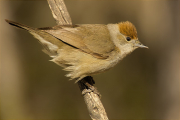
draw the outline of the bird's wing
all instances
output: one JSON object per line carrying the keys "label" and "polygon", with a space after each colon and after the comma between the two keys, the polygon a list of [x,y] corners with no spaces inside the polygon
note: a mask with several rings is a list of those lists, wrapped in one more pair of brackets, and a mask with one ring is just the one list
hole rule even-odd
{"label": "bird's wing", "polygon": [[108,29],[107,29],[106,25],[92,25],[88,24],[90,25],[80,25],[72,27],[63,26],[55,27],[52,29],[40,29],[44,31],[45,31],[63,42],[82,51],[92,55],[95,57],[102,59],[105,59],[109,57],[110,52],[114,50],[115,48],[115,46],[113,42],[110,38]]}

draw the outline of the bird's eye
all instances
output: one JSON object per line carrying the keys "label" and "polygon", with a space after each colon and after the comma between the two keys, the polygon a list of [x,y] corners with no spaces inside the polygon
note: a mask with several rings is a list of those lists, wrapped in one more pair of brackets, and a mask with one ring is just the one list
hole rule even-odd
{"label": "bird's eye", "polygon": [[126,37],[126,40],[129,41],[132,39],[130,37]]}

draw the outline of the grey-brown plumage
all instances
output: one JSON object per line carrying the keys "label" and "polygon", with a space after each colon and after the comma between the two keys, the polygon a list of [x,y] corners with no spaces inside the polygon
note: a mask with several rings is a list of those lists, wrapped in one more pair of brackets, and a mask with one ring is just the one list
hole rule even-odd
{"label": "grey-brown plumage", "polygon": [[[37,38],[44,48],[43,51],[54,59],[50,60],[59,65],[63,67],[65,71],[70,71],[66,76],[77,81],[87,76],[98,73],[102,72],[111,68],[119,62],[119,61],[138,47],[145,47],[139,42],[137,38],[131,40],[127,42],[126,35],[120,33],[120,29],[126,33],[126,30],[122,30],[127,28],[133,32],[130,27],[125,25],[132,24],[110,24],[106,25],[100,24],[95,24],[73,25],[74,26],[68,25],[63,26],[59,25],[54,27],[38,28],[32,28],[28,26],[8,20],[6,20],[9,24],[22,29],[26,30],[32,34],[36,38]],[[136,36],[138,35],[133,35]]]}

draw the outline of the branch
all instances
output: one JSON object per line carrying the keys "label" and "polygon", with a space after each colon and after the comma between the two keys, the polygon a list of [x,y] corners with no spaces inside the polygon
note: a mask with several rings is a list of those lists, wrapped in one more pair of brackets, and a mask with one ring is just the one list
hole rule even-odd
{"label": "branch", "polygon": [[52,12],[52,14],[54,18],[55,19],[57,24],[60,25],[72,25],[71,17],[70,16],[63,0],[47,0],[50,8]]}
{"label": "branch", "polygon": [[[108,118],[102,103],[101,102],[96,89],[93,85],[94,83],[94,81],[92,77],[89,76],[84,78],[78,82],[79,87],[82,92],[83,96],[89,112],[90,117],[94,120],[108,120]],[[66,7],[63,0],[47,0],[53,15],[54,19],[55,19],[57,24],[60,25],[72,25],[71,19]]]}
{"label": "branch", "polygon": [[102,103],[101,102],[101,101],[97,93],[96,87],[95,89],[93,85],[94,83],[94,81],[92,77],[90,76],[84,78],[78,82],[79,87],[82,93],[86,104],[89,112],[89,114],[92,119],[93,120],[108,120],[108,118]]}

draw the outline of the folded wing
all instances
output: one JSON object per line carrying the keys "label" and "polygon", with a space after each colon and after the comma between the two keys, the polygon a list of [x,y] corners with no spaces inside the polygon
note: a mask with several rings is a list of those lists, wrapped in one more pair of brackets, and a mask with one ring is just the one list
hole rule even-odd
{"label": "folded wing", "polygon": [[115,49],[115,45],[114,44],[111,40],[109,34],[109,32],[106,26],[106,25],[97,24],[95,25],[87,24],[89,25],[85,25],[69,26],[57,26],[50,29],[41,28],[39,29],[48,33],[65,43],[82,51],[92,55],[95,57],[102,59],[107,59],[112,51]]}

